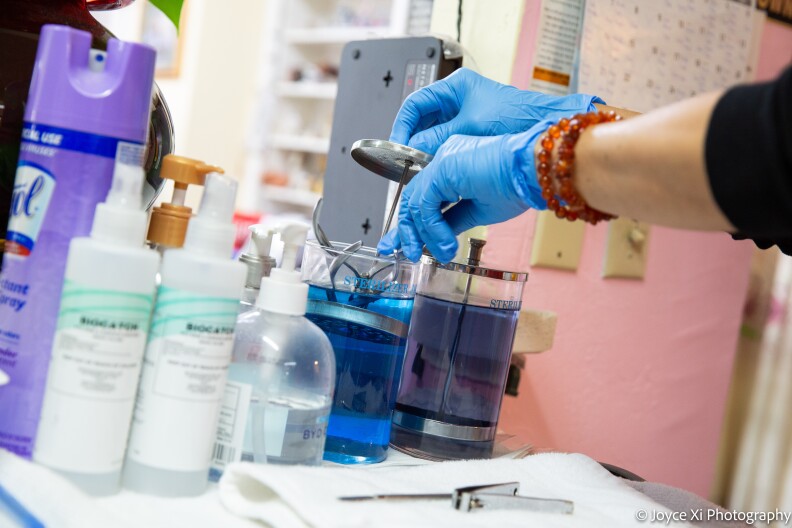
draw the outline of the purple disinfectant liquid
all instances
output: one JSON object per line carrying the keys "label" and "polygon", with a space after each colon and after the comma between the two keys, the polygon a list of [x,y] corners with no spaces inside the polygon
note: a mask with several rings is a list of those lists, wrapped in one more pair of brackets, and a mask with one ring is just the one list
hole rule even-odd
{"label": "purple disinfectant liquid", "polygon": [[32,454],[57,318],[69,244],[72,237],[89,235],[96,204],[104,199],[110,186],[117,152],[145,148],[155,57],[155,52],[147,46],[110,40],[106,52],[91,50],[91,34],[63,26],[49,25],[42,29],[26,110],[18,167],[15,179],[5,252],[0,280],[0,367],[10,378],[10,383],[0,388],[0,446],[27,457]]}
{"label": "purple disinfectant liquid", "polygon": [[[409,416],[453,426],[461,426],[467,430],[495,430],[504,392],[519,311],[459,304],[419,294],[415,298],[401,384],[395,410]],[[398,446],[416,450],[440,458],[480,458],[489,456],[493,446],[494,434],[486,440],[465,440],[422,433],[394,425],[390,441]]]}

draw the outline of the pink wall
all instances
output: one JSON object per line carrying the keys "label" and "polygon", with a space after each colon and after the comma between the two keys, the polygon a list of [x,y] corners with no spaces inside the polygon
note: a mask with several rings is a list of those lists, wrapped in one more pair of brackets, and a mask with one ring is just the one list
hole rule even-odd
{"label": "pink wall", "polygon": [[[524,298],[527,307],[556,311],[559,318],[553,350],[527,358],[518,398],[506,398],[500,426],[537,446],[579,452],[626,468],[652,480],[678,486],[706,496],[712,483],[722,420],[748,278],[749,259],[754,246],[748,242],[735,242],[726,234],[689,233],[653,226],[648,247],[649,259],[644,282],[600,278],[608,226],[588,227],[579,269],[574,273],[537,268],[532,270]],[[490,265],[527,270],[536,215],[530,212],[519,219],[490,228],[488,258]],[[792,29],[768,22],[764,36],[759,78],[771,77],[792,56]],[[528,0],[523,30],[512,80],[518,86],[525,86],[530,75],[531,37],[535,32],[538,1]]]}

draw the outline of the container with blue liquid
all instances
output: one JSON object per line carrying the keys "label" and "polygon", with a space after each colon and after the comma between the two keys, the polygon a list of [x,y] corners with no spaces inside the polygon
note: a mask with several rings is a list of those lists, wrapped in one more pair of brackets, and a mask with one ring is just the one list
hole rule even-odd
{"label": "container with blue liquid", "polygon": [[378,256],[374,249],[364,247],[353,253],[344,253],[345,245],[333,243],[333,247],[324,247],[310,241],[305,248],[302,267],[303,277],[310,285],[307,317],[325,332],[333,346],[336,358],[336,385],[327,432],[324,459],[343,464],[375,463],[386,459],[390,436],[391,420],[399,384],[418,277],[418,265],[400,256]]}

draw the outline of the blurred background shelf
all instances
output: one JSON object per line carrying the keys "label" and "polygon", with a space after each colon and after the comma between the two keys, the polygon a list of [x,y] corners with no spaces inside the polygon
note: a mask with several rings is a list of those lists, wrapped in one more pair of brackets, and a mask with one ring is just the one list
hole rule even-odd
{"label": "blurred background shelf", "polygon": [[321,195],[307,190],[281,186],[263,184],[261,188],[262,198],[269,201],[293,205],[308,208],[313,208]]}
{"label": "blurred background shelf", "polygon": [[342,27],[295,28],[284,31],[284,40],[288,43],[298,45],[345,44],[351,41],[385,37],[393,34],[392,28],[388,26],[352,27]]}
{"label": "blurred background shelf", "polygon": [[337,83],[333,82],[312,82],[306,81],[290,82],[284,81],[277,84],[277,92],[280,97],[324,99],[332,100],[336,97],[337,89]]}
{"label": "blurred background shelf", "polygon": [[329,138],[315,137],[287,134],[275,134],[270,137],[266,145],[271,148],[317,154],[327,154],[330,142]]}
{"label": "blurred background shelf", "polygon": [[268,0],[267,5],[256,82],[257,102],[245,140],[244,169],[244,192],[240,193],[239,209],[270,215],[298,215],[307,218],[318,197],[313,191],[321,191],[326,170],[340,62],[343,45],[354,41],[403,36],[409,34],[423,35],[429,32],[433,0]]}

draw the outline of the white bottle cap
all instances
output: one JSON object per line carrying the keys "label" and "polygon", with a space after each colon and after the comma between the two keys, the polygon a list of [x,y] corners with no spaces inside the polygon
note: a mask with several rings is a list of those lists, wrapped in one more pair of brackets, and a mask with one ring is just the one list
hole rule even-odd
{"label": "white bottle cap", "polygon": [[190,221],[185,238],[184,249],[222,258],[231,258],[235,238],[236,230],[232,221],[235,205],[237,183],[234,179],[218,173],[211,173],[206,176],[205,189],[197,215]]}
{"label": "white bottle cap", "polygon": [[147,225],[147,213],[141,209],[144,170],[138,165],[116,162],[111,186],[105,202],[97,205],[92,227],[91,237],[98,240],[129,246],[142,246],[145,240]]}
{"label": "white bottle cap", "polygon": [[306,313],[308,294],[308,285],[301,280],[301,273],[295,270],[297,251],[305,243],[309,226],[298,224],[290,224],[279,230],[284,247],[283,255],[281,261],[281,268],[273,269],[269,277],[262,278],[259,295],[257,299],[256,306],[261,310],[288,315],[301,316]]}

